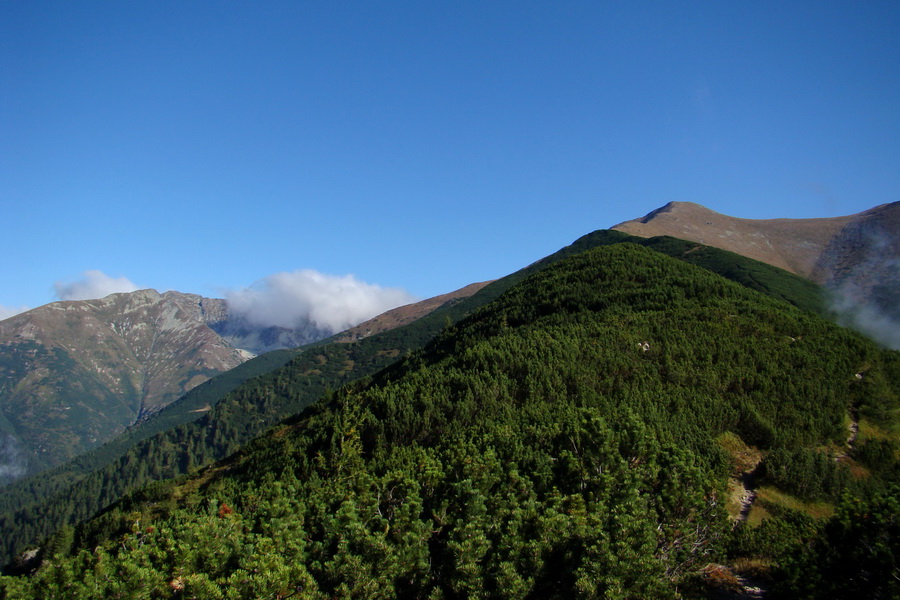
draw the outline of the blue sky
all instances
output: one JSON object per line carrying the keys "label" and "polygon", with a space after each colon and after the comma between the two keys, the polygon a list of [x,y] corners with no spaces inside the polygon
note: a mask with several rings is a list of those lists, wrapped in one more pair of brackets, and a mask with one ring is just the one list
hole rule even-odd
{"label": "blue sky", "polygon": [[94,289],[155,288],[222,297],[286,273],[315,273],[424,298],[514,271],[588,233],[646,213],[670,201],[695,201],[719,212],[745,218],[839,216],[900,199],[900,2],[882,2],[162,2],[33,2],[0,2],[0,254],[0,312],[36,307],[100,278]]}

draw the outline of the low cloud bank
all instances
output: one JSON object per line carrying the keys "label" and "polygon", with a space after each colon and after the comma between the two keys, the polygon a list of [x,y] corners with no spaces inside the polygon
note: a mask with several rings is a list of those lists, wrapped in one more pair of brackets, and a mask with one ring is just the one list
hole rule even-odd
{"label": "low cloud bank", "polygon": [[55,294],[59,300],[82,300],[102,298],[110,294],[135,291],[139,288],[126,277],[111,277],[98,270],[88,270],[83,273],[81,279],[70,283],[62,282],[56,282],[54,286]]}
{"label": "low cloud bank", "polygon": [[258,281],[246,288],[227,292],[225,296],[231,314],[242,317],[252,324],[265,327],[271,326],[294,328],[310,323],[318,327],[336,332],[346,329],[393,308],[416,301],[415,297],[399,288],[386,288],[361,281],[351,275],[340,276],[328,275],[312,270],[299,270],[273,274]]}

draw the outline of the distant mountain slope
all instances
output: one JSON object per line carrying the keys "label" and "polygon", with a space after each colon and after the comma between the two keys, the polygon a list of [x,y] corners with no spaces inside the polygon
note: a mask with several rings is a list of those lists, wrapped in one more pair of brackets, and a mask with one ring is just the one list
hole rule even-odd
{"label": "distant mountain slope", "polygon": [[690,202],[671,202],[641,218],[618,224],[612,229],[643,237],[666,235],[693,241],[731,251],[790,271],[823,285],[834,294],[833,307],[847,315],[847,321],[891,347],[900,348],[900,202],[885,204],[857,214],[833,218],[751,220],[726,216]]}
{"label": "distant mountain slope", "polygon": [[[226,301],[170,291],[162,294],[151,289],[94,300],[55,302],[0,322],[0,486],[25,474],[58,464],[119,435],[127,428],[143,422],[176,399],[216,375],[231,370],[255,354],[305,345],[331,335],[335,332],[303,323],[294,328],[254,326],[229,310]],[[469,296],[485,284],[475,284],[454,292],[393,310],[347,333],[353,336],[369,335],[414,321],[447,302]],[[284,364],[269,359],[258,364]],[[255,366],[246,373],[259,374]],[[239,374],[228,381],[243,380]],[[190,410],[204,411],[202,405]]]}
{"label": "distant mountain slope", "polygon": [[693,202],[671,202],[640,218],[614,225],[612,229],[643,237],[666,235],[697,242],[731,251],[784,269],[804,277],[811,278],[819,258],[837,234],[847,225],[857,219],[857,215],[832,218],[798,219],[744,219],[723,215]]}
{"label": "distant mountain slope", "polygon": [[393,309],[336,335],[329,341],[342,342],[351,342],[411,323],[433,311],[449,302],[462,300],[474,294],[492,282],[490,281],[471,284],[453,292],[441,295],[415,303]]}
{"label": "distant mountain slope", "polygon": [[[429,344],[374,376],[326,394],[318,405],[280,424],[221,463],[181,479],[138,489],[87,524],[60,529],[37,556],[34,576],[0,579],[6,597],[112,597],[139,590],[142,597],[615,598],[718,598],[727,587],[742,591],[738,578],[717,562],[739,558],[743,566],[768,571],[787,597],[799,597],[790,577],[808,597],[895,597],[899,586],[892,578],[897,493],[883,484],[896,476],[896,439],[884,439],[897,425],[899,356],[821,318],[650,249],[627,243],[594,248],[536,268],[493,301],[448,328]],[[734,526],[726,514],[724,493],[734,465],[724,442],[757,450],[771,493],[762,527]],[[312,371],[330,364],[325,354],[303,369],[295,362],[244,389],[261,403],[304,394]],[[814,501],[830,512],[845,491],[860,496],[847,504],[867,521],[839,516],[823,528],[798,507]],[[874,435],[847,448],[847,422],[853,419]],[[852,573],[865,568],[865,575],[847,581],[830,563]],[[335,352],[349,352],[373,337],[356,344],[331,344]],[[847,467],[847,451],[861,462]],[[330,367],[353,369],[346,360]]]}
{"label": "distant mountain slope", "polygon": [[[698,266],[812,313],[822,309],[818,286],[778,268],[731,253],[672,238],[641,239],[616,231],[600,230],[584,236],[559,251],[516,272],[487,285],[470,297],[451,301],[410,324],[362,338],[354,342],[318,343],[293,353],[285,351],[263,355],[200,386],[153,417],[145,426],[67,464],[11,485],[0,498],[0,563],[7,561],[26,544],[35,543],[61,526],[87,518],[137,485],[188,472],[211,461],[220,459],[280,420],[304,409],[328,391],[372,374],[427,343],[444,328],[494,300],[533,273],[592,248],[633,242]],[[143,433],[159,432],[145,440]]]}
{"label": "distant mountain slope", "polygon": [[131,293],[115,294],[99,300],[57,302],[40,307],[0,322],[0,427],[20,448],[20,457],[29,459],[31,468],[56,464],[105,441],[164,406],[211,377],[238,365],[247,358],[208,327],[208,323],[223,318],[224,302],[176,292],[160,294],[150,289]]}

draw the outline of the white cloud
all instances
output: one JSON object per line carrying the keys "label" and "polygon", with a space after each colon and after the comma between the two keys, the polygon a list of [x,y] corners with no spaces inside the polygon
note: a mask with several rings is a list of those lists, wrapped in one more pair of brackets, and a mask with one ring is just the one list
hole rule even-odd
{"label": "white cloud", "polygon": [[9,307],[0,305],[0,321],[11,317],[15,315],[29,310],[29,307],[24,306],[18,307]]}
{"label": "white cloud", "polygon": [[54,287],[56,295],[60,300],[81,300],[101,298],[113,293],[137,291],[137,286],[126,277],[111,277],[98,270],[88,270],[83,273],[82,279],[74,282],[55,282]]}
{"label": "white cloud", "polygon": [[413,302],[417,299],[399,288],[385,288],[363,282],[350,275],[342,276],[326,275],[313,270],[300,270],[292,272],[282,272],[268,276],[248,287],[225,293],[230,313],[241,315],[254,325],[293,328],[308,322],[335,332],[341,331],[398,306]]}

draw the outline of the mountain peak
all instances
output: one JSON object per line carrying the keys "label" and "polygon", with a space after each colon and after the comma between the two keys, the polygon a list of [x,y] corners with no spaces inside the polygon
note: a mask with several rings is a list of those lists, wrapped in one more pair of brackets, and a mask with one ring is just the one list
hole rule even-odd
{"label": "mountain peak", "polygon": [[671,202],[639,218],[615,225],[612,229],[641,237],[650,237],[666,235],[696,242],[735,252],[806,277],[811,277],[818,259],[833,238],[847,225],[857,219],[859,215],[831,218],[799,219],[749,219],[733,217],[718,213],[699,204],[688,202]]}
{"label": "mountain peak", "polygon": [[900,202],[880,205],[859,213],[840,217],[797,219],[782,218],[770,219],[750,219],[728,216],[692,202],[670,202],[644,216],[615,225],[612,229],[641,237],[672,236],[728,250],[778,267],[821,283],[828,282],[829,274],[823,271],[821,264],[824,256],[833,256],[839,247],[849,246],[841,239],[871,237],[895,239],[900,231]]}
{"label": "mountain peak", "polygon": [[[681,201],[672,201],[659,208],[652,211],[643,217],[635,220],[644,224],[648,223],[660,215],[671,213],[679,214],[684,213],[706,213],[719,214],[699,204],[691,202]],[[612,228],[616,229],[619,225]],[[631,221],[625,222],[630,223]],[[625,223],[619,224],[624,225]]]}

